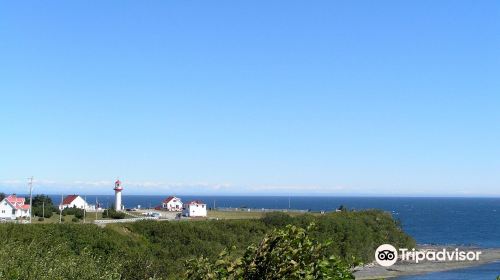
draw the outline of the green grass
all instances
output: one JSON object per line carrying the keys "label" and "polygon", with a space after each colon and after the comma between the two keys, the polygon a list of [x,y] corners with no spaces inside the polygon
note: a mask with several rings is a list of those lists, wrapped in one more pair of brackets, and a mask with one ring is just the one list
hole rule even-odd
{"label": "green grass", "polygon": [[[42,221],[37,220],[39,217],[34,216],[32,219],[32,223],[35,224],[53,224],[60,223],[60,218],[58,214],[54,213],[50,218],[46,218]],[[96,216],[95,212],[87,212],[85,218],[85,223],[92,223],[96,220]],[[61,216],[64,220],[63,223],[70,224],[74,224],[76,223],[71,220],[76,216],[72,215]],[[100,213],[97,213],[97,220],[109,220],[112,218],[104,218],[102,217],[102,213],[98,212]],[[136,218],[126,213],[125,219],[126,218]],[[83,219],[79,219],[78,223],[83,223]]]}
{"label": "green grass", "polygon": [[238,211],[208,211],[208,216],[209,218],[222,219],[258,219],[263,217],[264,213],[262,212],[258,212]]}
{"label": "green grass", "polygon": [[[241,210],[243,211],[208,211],[208,218],[221,219],[259,219],[266,215],[266,212],[257,212],[245,211]],[[296,212],[283,212],[292,217],[297,217],[303,215],[304,215],[304,213]],[[316,213],[308,213],[308,215],[316,216],[320,216],[322,214]]]}

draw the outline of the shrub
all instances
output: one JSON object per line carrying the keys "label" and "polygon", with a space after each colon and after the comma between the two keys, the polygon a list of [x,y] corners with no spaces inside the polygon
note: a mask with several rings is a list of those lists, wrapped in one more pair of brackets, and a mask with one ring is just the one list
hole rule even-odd
{"label": "shrub", "polygon": [[75,217],[73,217],[72,220],[72,222],[76,222],[75,223],[79,222],[79,219]]}
{"label": "shrub", "polygon": [[102,217],[105,218],[120,219],[124,219],[126,215],[125,214],[124,212],[120,212],[115,210],[116,209],[109,208],[111,209],[107,209],[103,212]]}
{"label": "shrub", "polygon": [[258,246],[249,246],[243,256],[233,261],[227,249],[223,251],[216,262],[211,262],[206,258],[202,257],[189,260],[187,264],[186,279],[202,280],[207,279],[217,280],[222,279],[290,279],[294,280],[307,279],[316,279],[355,280],[349,266],[334,256],[328,256],[325,249],[331,243],[320,243],[310,237],[308,233],[315,225],[311,224],[307,230],[290,225],[281,230],[276,230],[264,237]]}
{"label": "shrub", "polygon": [[82,219],[84,214],[84,210],[79,208],[73,207],[71,208],[65,208],[62,213],[64,215],[62,216],[69,215],[74,215],[76,218],[81,219]]}
{"label": "shrub", "polygon": [[111,218],[116,219],[124,219],[125,217],[125,213],[121,212],[114,211],[116,212],[111,213]]}
{"label": "shrub", "polygon": [[116,257],[108,257],[104,258],[91,253],[89,249],[85,249],[79,254],[73,254],[67,243],[54,243],[50,240],[37,240],[27,244],[4,244],[0,253],[0,279],[35,279],[39,280],[70,279],[92,280],[97,279],[115,280],[122,279],[120,275],[121,264]]}
{"label": "shrub", "polygon": [[44,217],[39,217],[38,220],[39,221],[41,222],[44,221]]}
{"label": "shrub", "polygon": [[269,226],[276,227],[282,227],[286,225],[291,223],[292,219],[288,214],[281,212],[273,212],[269,213],[266,213],[261,220],[265,224]]}
{"label": "shrub", "polygon": [[83,211],[76,211],[75,214],[75,218],[79,219],[83,219],[84,215]]}

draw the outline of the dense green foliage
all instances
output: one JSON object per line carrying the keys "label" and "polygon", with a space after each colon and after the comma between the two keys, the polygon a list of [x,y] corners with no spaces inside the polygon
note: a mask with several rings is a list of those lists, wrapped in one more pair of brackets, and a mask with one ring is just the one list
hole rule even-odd
{"label": "dense green foliage", "polygon": [[195,258],[187,262],[187,270],[185,274],[186,279],[201,280],[258,280],[262,279],[277,280],[325,279],[336,280],[350,280],[354,277],[349,266],[334,256],[327,256],[326,249],[331,243],[319,243],[308,236],[314,226],[312,223],[307,230],[290,225],[284,229],[276,230],[264,237],[258,246],[249,246],[243,255],[243,257],[232,259],[227,250],[222,251],[217,260],[212,262],[205,257]]}
{"label": "dense green foliage", "polygon": [[102,217],[105,218],[120,219],[124,219],[126,215],[124,212],[116,211],[116,210],[112,208],[108,208],[110,209],[106,209],[102,214]]}
{"label": "dense green foliage", "polygon": [[[73,279],[76,274],[78,279],[178,279],[185,269],[184,264],[186,260],[203,256],[208,262],[217,259],[220,252],[227,248],[235,247],[231,255],[234,258],[243,256],[247,246],[259,244],[264,236],[276,228],[283,228],[289,224],[304,228],[312,222],[316,223],[316,228],[308,233],[309,237],[321,243],[332,241],[331,245],[324,248],[324,254],[337,256],[342,260],[350,262],[352,257],[364,262],[372,260],[375,248],[382,243],[389,243],[406,247],[414,247],[414,241],[402,232],[390,215],[379,211],[366,211],[362,212],[339,212],[320,216],[306,215],[291,217],[282,213],[272,213],[259,220],[232,220],[184,222],[173,221],[169,222],[145,221],[126,224],[113,224],[102,228],[89,224],[36,224],[30,225],[0,224],[0,244],[2,248],[0,256],[0,279]],[[12,274],[16,277],[6,277]]]}
{"label": "dense green foliage", "polygon": [[[46,207],[53,206],[53,202],[51,198],[47,195],[39,194],[34,197],[33,198],[33,204],[31,204],[35,207],[38,206],[42,206],[44,203]],[[29,197],[26,198],[26,203],[29,204]]]}
{"label": "dense green foliage", "polygon": [[[49,196],[41,194],[37,195],[33,198],[32,208],[33,214],[33,215],[39,217],[48,218],[52,217],[53,213],[60,211],[53,204],[52,200]],[[29,204],[29,196],[26,200],[26,203]]]}
{"label": "dense green foliage", "polygon": [[78,219],[83,219],[84,215],[84,210],[76,207],[69,207],[64,209],[63,208],[62,215],[64,216],[69,215],[73,215]]}

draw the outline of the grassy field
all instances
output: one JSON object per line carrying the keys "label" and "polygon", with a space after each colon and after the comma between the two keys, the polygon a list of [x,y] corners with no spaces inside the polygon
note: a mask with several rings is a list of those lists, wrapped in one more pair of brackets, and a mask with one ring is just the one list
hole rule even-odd
{"label": "grassy field", "polygon": [[208,211],[208,216],[209,218],[222,219],[257,219],[261,218],[264,214],[263,212],[258,212],[238,211]]}
{"label": "grassy field", "polygon": [[[262,218],[265,214],[265,212],[236,211],[208,211],[208,219],[234,220],[257,219]],[[48,224],[59,223],[59,215],[55,213],[52,217],[46,218],[42,221],[38,221],[38,217],[33,217],[33,224]],[[67,223],[71,224],[78,223],[83,223],[83,220],[79,220],[78,222],[73,222],[74,215],[67,215],[63,217],[63,223]],[[96,219],[95,212],[87,212],[85,222],[88,223],[93,223]],[[296,217],[304,214],[303,213],[293,212],[288,213],[289,216]],[[110,218],[103,218],[101,213],[97,213],[97,220],[105,220]],[[140,215],[133,216],[126,213],[126,218],[133,218]],[[311,215],[316,216],[321,215],[318,213],[308,213]],[[195,221],[204,220],[206,219],[195,219]]]}
{"label": "grassy field", "polygon": [[[51,224],[58,223],[60,222],[60,218],[58,214],[54,213],[51,218],[46,218],[42,221],[39,221],[37,216],[32,218],[32,223],[35,224]],[[67,216],[62,216],[63,220],[64,220],[63,223],[75,224],[76,223],[84,223],[83,219],[82,219],[77,222],[73,222],[72,219],[76,216],[72,215],[65,215]],[[96,216],[95,212],[87,212],[85,218],[85,223],[92,223],[96,220]],[[97,220],[106,220],[111,218],[104,218],[102,217],[102,213],[97,213]],[[132,216],[126,213],[125,219],[126,218],[134,218],[134,216]]]}
{"label": "grassy field", "polygon": [[[208,218],[223,219],[258,219],[262,218],[265,214],[265,212],[259,212],[239,211],[208,211]],[[304,214],[305,213],[295,212],[288,212],[287,214],[293,217],[299,216]],[[314,216],[316,216],[321,215],[318,213],[307,213]]]}

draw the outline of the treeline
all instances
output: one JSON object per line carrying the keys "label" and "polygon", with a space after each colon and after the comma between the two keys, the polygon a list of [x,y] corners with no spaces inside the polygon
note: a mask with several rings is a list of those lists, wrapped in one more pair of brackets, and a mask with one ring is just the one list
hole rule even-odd
{"label": "treeline", "polygon": [[367,262],[372,260],[375,248],[381,244],[388,243],[403,247],[414,247],[414,240],[406,235],[390,215],[380,211],[364,211],[333,213],[320,216],[306,215],[292,217],[282,213],[270,213],[260,220],[233,220],[182,222],[166,222],[146,221],[127,224],[113,224],[103,228],[87,224],[72,225],[68,224],[23,225],[7,224],[0,225],[0,245],[3,249],[0,254],[0,279],[7,279],[178,279],[183,278],[187,260],[203,257],[208,262],[218,259],[220,252],[227,248],[234,248],[232,257],[241,257],[250,245],[258,245],[266,234],[277,228],[283,228],[290,224],[304,229],[313,222],[316,226],[308,233],[310,238],[322,242],[331,241],[330,245],[323,248],[326,255],[334,255],[348,264],[352,264],[353,260]]}

